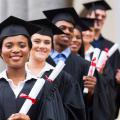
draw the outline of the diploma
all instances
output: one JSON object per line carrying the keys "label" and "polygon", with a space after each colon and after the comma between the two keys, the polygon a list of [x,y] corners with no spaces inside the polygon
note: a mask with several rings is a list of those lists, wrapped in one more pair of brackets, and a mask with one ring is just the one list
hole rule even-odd
{"label": "diploma", "polygon": [[114,53],[119,47],[120,46],[116,43],[109,49],[108,53],[108,57],[111,57]]}
{"label": "diploma", "polygon": [[[101,52],[99,48],[95,48],[94,51],[93,55],[90,66],[88,72],[88,76],[93,76],[94,74],[95,69],[96,67],[96,63],[97,63],[100,52]],[[88,93],[88,88],[84,88],[84,92],[83,90],[84,93]]]}
{"label": "diploma", "polygon": [[105,51],[102,51],[98,60],[96,67],[99,73],[100,72],[101,72],[106,63],[107,59],[108,59],[107,54],[109,54]]}
{"label": "diploma", "polygon": [[110,58],[119,47],[119,45],[118,44],[114,44],[110,49],[106,51],[102,51],[100,55],[99,60],[98,60],[96,68],[97,68],[98,72],[102,72],[101,71],[105,65],[107,60],[109,59],[109,56]]}
{"label": "diploma", "polygon": [[[27,114],[33,103],[32,101],[34,98],[35,100],[37,96],[43,87],[45,83],[45,80],[42,78],[39,79],[38,78],[34,85],[29,94],[27,98],[29,99],[26,99],[24,103],[19,112],[20,113],[22,113]],[[50,78],[53,82],[55,79],[59,74],[65,65],[66,64],[62,61],[59,61],[58,63],[48,78],[49,80]],[[24,96],[25,98],[25,95]]]}

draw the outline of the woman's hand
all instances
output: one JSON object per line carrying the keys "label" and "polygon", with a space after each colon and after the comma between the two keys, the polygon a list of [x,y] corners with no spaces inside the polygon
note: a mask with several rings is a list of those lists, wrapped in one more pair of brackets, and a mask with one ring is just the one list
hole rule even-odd
{"label": "woman's hand", "polygon": [[7,120],[30,120],[30,117],[29,116],[22,113],[14,113],[16,114],[12,114]]}
{"label": "woman's hand", "polygon": [[83,77],[84,83],[84,87],[87,88],[88,88],[89,92],[88,90],[88,94],[92,95],[93,93],[94,95],[94,92],[97,80],[96,81],[96,77],[92,76],[85,76]]}

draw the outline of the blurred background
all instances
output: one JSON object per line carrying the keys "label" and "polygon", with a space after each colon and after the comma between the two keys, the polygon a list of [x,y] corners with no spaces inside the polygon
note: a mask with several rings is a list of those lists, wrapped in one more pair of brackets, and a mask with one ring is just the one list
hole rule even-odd
{"label": "blurred background", "polygon": [[[79,14],[82,9],[83,8],[82,3],[93,1],[96,1],[94,0],[0,0],[0,22],[1,22],[8,17],[8,16],[13,15],[17,17],[21,18],[25,20],[31,20],[43,18],[45,17],[42,13],[43,10],[45,10],[64,7],[74,6],[74,7],[78,13]],[[120,21],[120,11],[119,13],[120,7],[120,0],[106,0],[110,5],[112,7],[112,11],[108,11],[107,19],[102,32],[105,37],[114,42],[116,42],[120,44],[120,35],[119,30],[120,24],[119,19]],[[0,61],[0,72],[3,68],[4,70],[4,64],[3,66],[2,61]]]}

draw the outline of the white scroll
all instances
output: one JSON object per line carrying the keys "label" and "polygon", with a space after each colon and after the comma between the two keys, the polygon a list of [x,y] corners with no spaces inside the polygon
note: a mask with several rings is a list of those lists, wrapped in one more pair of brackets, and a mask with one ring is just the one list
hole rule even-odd
{"label": "white scroll", "polygon": [[[45,83],[45,80],[43,78],[39,78],[41,79],[38,79],[35,83],[28,96],[33,99],[36,99],[37,96],[43,87]],[[64,68],[65,64],[63,61],[59,61],[58,63],[48,78],[49,79],[53,80],[54,82],[55,79],[59,74],[62,70]],[[27,114],[33,103],[32,102],[30,99],[26,99],[24,103],[19,112],[20,113],[22,113]]]}
{"label": "white scroll", "polygon": [[[99,48],[95,48],[94,51],[91,63],[89,68],[88,75],[89,76],[93,76],[95,71],[97,60],[98,62],[98,58],[100,53],[101,52]],[[84,92],[83,90],[84,93],[88,93],[88,88],[84,88]]]}
{"label": "white scroll", "polygon": [[102,51],[100,55],[99,60],[98,60],[96,68],[97,68],[98,72],[102,72],[101,71],[105,65],[107,60],[108,60],[108,58],[112,56],[119,47],[119,45],[117,43],[115,44],[107,51]]}

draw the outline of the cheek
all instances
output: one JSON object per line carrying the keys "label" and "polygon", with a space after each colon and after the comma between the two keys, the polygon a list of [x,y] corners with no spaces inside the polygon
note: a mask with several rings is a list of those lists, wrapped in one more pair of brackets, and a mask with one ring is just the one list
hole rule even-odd
{"label": "cheek", "polygon": [[3,48],[1,51],[1,57],[4,59],[8,58],[10,54],[10,51],[7,49]]}
{"label": "cheek", "polygon": [[22,55],[23,53],[24,58],[28,58],[30,51],[31,50],[27,48],[22,50]]}

